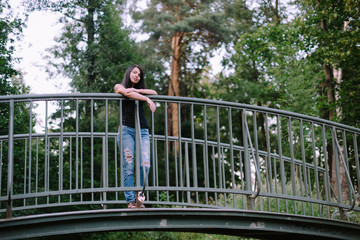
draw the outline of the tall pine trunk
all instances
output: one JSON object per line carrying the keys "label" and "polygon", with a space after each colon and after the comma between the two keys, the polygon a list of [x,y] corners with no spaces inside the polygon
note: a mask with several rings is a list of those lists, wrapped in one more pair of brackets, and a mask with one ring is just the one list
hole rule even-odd
{"label": "tall pine trunk", "polygon": [[[168,96],[179,96],[180,94],[179,71],[180,73],[180,62],[182,41],[183,33],[176,33],[172,38],[172,42],[171,47],[172,51],[171,66],[171,71],[170,80],[168,88]],[[178,111],[178,107],[176,103],[169,103],[168,115],[169,127],[168,131],[170,135],[177,137],[179,136],[179,130],[178,123],[179,125]]]}

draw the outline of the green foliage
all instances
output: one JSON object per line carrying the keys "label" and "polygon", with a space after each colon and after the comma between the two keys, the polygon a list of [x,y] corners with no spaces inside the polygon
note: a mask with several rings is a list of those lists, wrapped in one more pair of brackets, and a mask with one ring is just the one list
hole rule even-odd
{"label": "green foliage", "polygon": [[[134,11],[133,16],[135,20],[142,21],[142,26],[140,30],[150,35],[149,39],[142,44],[146,50],[146,57],[155,61],[160,64],[168,64],[169,58],[174,57],[173,61],[178,61],[180,65],[179,69],[172,69],[177,72],[179,76],[181,95],[193,96],[194,91],[190,87],[199,82],[205,66],[209,64],[208,60],[211,55],[211,51],[225,42],[229,42],[231,34],[229,22],[224,10],[225,6],[221,1],[161,1],[155,0],[150,2],[149,7],[142,12]],[[163,72],[160,76],[162,93],[167,90],[168,78]],[[175,48],[180,48],[180,56],[174,56]],[[175,43],[174,37],[178,37],[179,42]]]}
{"label": "green foliage", "polygon": [[323,83],[319,83],[320,94],[325,96],[319,99],[318,106],[319,110],[335,111],[337,108],[338,116],[333,120],[360,127],[357,113],[358,105],[358,96],[353,93],[360,90],[359,79],[360,73],[358,67],[360,63],[359,57],[360,55],[360,49],[358,43],[360,40],[360,25],[359,6],[358,1],[351,0],[347,1],[305,1],[299,1],[302,17],[298,21],[302,31],[301,34],[303,37],[306,49],[312,50],[311,56],[314,63],[329,65],[332,69],[337,70],[341,69],[342,75],[337,81],[335,74],[331,74],[332,81],[331,83],[334,87],[335,102],[331,103],[324,90],[328,89],[328,85]]}
{"label": "green foliage", "polygon": [[[0,95],[8,95],[25,94],[29,92],[29,88],[25,86],[21,74],[13,66],[14,62],[18,60],[13,57],[15,49],[13,45],[14,41],[21,36],[23,24],[20,19],[13,18],[8,12],[12,8],[6,3],[1,3],[0,8]],[[23,122],[29,122],[29,106],[22,104],[15,104],[14,109],[14,128],[15,133],[22,132],[24,129]],[[9,103],[0,103],[0,135],[8,135],[9,115]]]}
{"label": "green foliage", "polygon": [[13,45],[15,41],[20,35],[22,31],[23,24],[20,19],[13,18],[9,12],[11,12],[11,8],[9,4],[0,2],[0,7],[0,95],[5,95],[18,94],[22,92],[22,85],[15,82],[13,83],[10,79],[20,74],[18,71],[14,69],[13,65],[16,60],[13,56],[15,49]]}

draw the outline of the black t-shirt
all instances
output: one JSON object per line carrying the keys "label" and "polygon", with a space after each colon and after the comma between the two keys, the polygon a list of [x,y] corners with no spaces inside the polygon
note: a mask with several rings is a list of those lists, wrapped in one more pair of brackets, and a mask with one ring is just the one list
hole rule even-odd
{"label": "black t-shirt", "polygon": [[[123,100],[122,103],[122,125],[124,125],[130,127],[135,128],[135,100]],[[140,126],[141,128],[145,128],[147,129],[149,128],[147,120],[145,118],[144,110],[143,106],[144,102],[143,101],[139,101],[139,108]]]}

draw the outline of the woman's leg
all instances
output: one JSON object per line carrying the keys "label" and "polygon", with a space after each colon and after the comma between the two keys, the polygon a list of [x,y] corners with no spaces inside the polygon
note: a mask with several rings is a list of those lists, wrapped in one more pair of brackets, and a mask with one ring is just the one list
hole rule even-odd
{"label": "woman's leg", "polygon": [[141,160],[140,179],[141,185],[145,184],[144,183],[144,173],[143,175],[144,169],[143,169],[145,166],[145,178],[147,179],[150,167],[150,146],[149,133],[148,129],[141,129],[141,138],[142,142],[141,147]]}
{"label": "woman's leg", "polygon": [[[135,144],[135,130],[132,128],[125,126],[121,126],[122,134],[122,148],[121,153],[123,157],[122,164],[123,169],[122,171],[122,175],[124,186],[125,187],[133,187],[134,185],[133,179],[134,173],[134,166]],[[135,202],[136,198],[136,195],[134,191],[125,191],[124,193],[126,201],[126,203]],[[120,132],[118,135],[118,143],[120,147],[120,144],[119,140],[120,138]]]}

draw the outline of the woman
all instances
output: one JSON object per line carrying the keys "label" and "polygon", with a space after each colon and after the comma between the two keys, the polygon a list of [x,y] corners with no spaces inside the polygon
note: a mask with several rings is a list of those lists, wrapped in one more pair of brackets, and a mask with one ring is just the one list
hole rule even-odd
{"label": "woman", "polygon": [[[143,103],[147,102],[151,111],[155,113],[156,107],[153,101],[144,95],[157,95],[156,91],[149,89],[145,89],[145,84],[142,69],[137,65],[133,65],[128,68],[126,72],[122,83],[114,85],[114,91],[134,100],[122,100],[122,124],[119,128],[117,139],[118,144],[120,148],[120,131],[122,131],[122,147],[121,151],[123,156],[123,160],[122,164],[123,168],[123,181],[125,187],[133,187],[134,185],[133,179],[134,171],[135,141],[135,100],[139,100],[140,100],[139,109],[141,136],[141,167],[145,167],[146,178],[149,171],[150,165],[150,146],[148,124],[144,114]],[[126,191],[124,194],[128,208],[136,208],[136,192],[130,191]],[[141,169],[140,176],[141,185],[143,185],[144,179],[143,172]],[[145,207],[142,203],[140,207],[144,208]]]}

